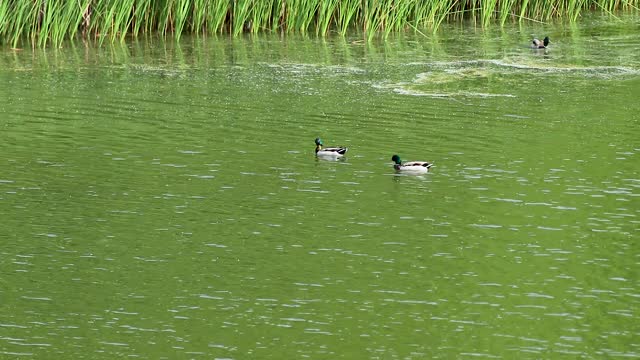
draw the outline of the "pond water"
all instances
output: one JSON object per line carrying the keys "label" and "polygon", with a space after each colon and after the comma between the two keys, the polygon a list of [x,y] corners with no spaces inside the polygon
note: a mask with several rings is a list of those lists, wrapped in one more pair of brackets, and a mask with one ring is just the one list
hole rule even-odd
{"label": "pond water", "polygon": [[[573,26],[559,24],[478,30],[471,25],[445,25],[437,35],[403,34],[366,44],[359,35],[321,39],[306,36],[184,37],[179,43],[152,38],[99,47],[76,42],[59,49],[2,49],[0,56],[0,217],[2,221],[0,261],[0,358],[69,359],[258,359],[595,358],[640,357],[640,294],[638,232],[640,225],[640,18],[592,18]],[[396,176],[389,160],[394,153],[406,160],[434,161],[431,173],[420,176]],[[328,145],[349,146],[345,160],[323,162],[314,157],[314,139],[319,136]],[[531,37],[549,35],[552,43],[548,50],[529,50]]]}

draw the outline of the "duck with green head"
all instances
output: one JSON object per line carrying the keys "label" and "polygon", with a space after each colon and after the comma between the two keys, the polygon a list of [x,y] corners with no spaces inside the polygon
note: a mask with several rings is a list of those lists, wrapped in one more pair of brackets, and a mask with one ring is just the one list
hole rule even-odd
{"label": "duck with green head", "polygon": [[317,157],[332,159],[340,158],[344,156],[349,149],[346,147],[323,147],[323,142],[320,138],[316,138],[315,141],[316,147],[315,152]]}
{"label": "duck with green head", "polygon": [[404,173],[409,173],[420,174],[427,173],[433,164],[428,162],[422,161],[418,161],[402,162],[401,158],[397,155],[393,155],[391,160],[394,162],[394,168],[397,172]]}
{"label": "duck with green head", "polygon": [[545,49],[549,45],[550,41],[549,37],[547,35],[542,41],[536,38],[533,39],[531,47],[534,49]]}

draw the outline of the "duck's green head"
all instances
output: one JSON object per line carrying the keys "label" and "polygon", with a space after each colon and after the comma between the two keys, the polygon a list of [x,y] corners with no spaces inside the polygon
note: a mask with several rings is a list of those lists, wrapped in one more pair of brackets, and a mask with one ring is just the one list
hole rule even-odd
{"label": "duck's green head", "polygon": [[543,43],[546,48],[549,45],[550,41],[549,37],[547,36],[543,39]]}
{"label": "duck's green head", "polygon": [[319,146],[322,146],[323,144],[322,140],[319,137],[315,139],[315,144]]}
{"label": "duck's green head", "polygon": [[395,164],[401,164],[401,160],[399,156],[400,155],[393,155],[391,159]]}

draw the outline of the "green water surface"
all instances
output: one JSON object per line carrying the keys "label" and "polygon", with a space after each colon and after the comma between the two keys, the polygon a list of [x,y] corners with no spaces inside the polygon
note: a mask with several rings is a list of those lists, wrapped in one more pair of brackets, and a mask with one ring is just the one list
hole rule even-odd
{"label": "green water surface", "polygon": [[[60,49],[0,49],[0,359],[460,359],[469,358],[544,359],[640,358],[640,295],[638,231],[640,227],[640,18],[589,18],[572,27],[559,24],[479,30],[470,25],[445,27],[435,36],[409,33],[367,43],[357,35],[320,39],[305,36],[185,37],[178,43],[158,38],[131,40],[122,45],[69,43]],[[422,176],[395,175],[389,158],[434,161],[433,172]],[[313,141],[319,135],[327,145],[349,146],[347,157],[340,161],[316,160]],[[527,48],[531,37],[549,35],[553,46],[542,51]]]}

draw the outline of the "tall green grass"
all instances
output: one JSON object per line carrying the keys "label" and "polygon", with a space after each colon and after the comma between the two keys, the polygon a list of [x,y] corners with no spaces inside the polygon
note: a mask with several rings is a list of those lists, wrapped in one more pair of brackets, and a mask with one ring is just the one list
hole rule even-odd
{"label": "tall green grass", "polygon": [[320,35],[336,32],[343,35],[352,29],[361,30],[368,39],[377,36],[387,36],[393,32],[410,30],[420,32],[436,31],[444,21],[472,20],[483,26],[519,21],[532,21],[545,22],[557,17],[572,22],[578,21],[583,12],[595,10],[611,14],[620,11],[640,11],[640,0],[58,0],[0,0],[0,42],[15,47],[24,46],[43,47],[48,45],[59,46],[67,39],[79,36],[112,42],[143,34],[158,34],[178,38],[185,33],[208,34],[223,33],[235,36],[248,32],[314,33]]}

